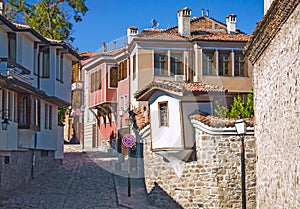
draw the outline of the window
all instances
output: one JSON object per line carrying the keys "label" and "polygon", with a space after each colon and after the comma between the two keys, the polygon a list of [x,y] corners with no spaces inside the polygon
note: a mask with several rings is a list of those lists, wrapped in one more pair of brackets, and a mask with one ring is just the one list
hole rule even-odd
{"label": "window", "polygon": [[174,75],[183,75],[184,73],[183,69],[182,54],[180,53],[172,53],[171,56],[171,74]]}
{"label": "window", "polygon": [[45,112],[44,119],[44,128],[47,129],[48,129],[48,123],[49,119],[48,114],[49,107],[48,104],[45,104],[45,110],[44,114]]}
{"label": "window", "polygon": [[37,75],[38,74],[37,69],[38,71],[37,66],[37,53],[38,55],[37,50],[38,52],[37,48],[38,46],[37,42],[34,42],[34,53],[33,57],[34,55],[33,62],[33,71],[34,75]]}
{"label": "window", "polygon": [[47,104],[45,104],[45,115],[44,128],[47,129],[51,130],[52,128],[52,106]]}
{"label": "window", "polygon": [[31,115],[32,119],[32,124],[35,126],[40,126],[40,100],[36,98],[33,98],[33,104],[32,117]]}
{"label": "window", "polygon": [[58,80],[60,80],[59,76],[60,72],[60,56],[59,49],[57,49],[56,52],[56,80],[60,81]]}
{"label": "window", "polygon": [[96,87],[95,88],[99,90],[102,88],[102,74],[100,70],[99,69],[97,78]]}
{"label": "window", "polygon": [[124,102],[122,95],[120,98],[120,104],[119,102],[120,108],[120,109],[124,110],[124,106],[123,108]]}
{"label": "window", "polygon": [[168,110],[168,102],[159,102],[158,104],[159,114],[159,118],[160,126],[169,126]]}
{"label": "window", "polygon": [[29,100],[29,96],[20,94],[19,96],[18,94],[18,122],[19,127],[23,127],[26,126],[26,128],[29,124],[28,112]]}
{"label": "window", "polygon": [[93,73],[92,72],[91,77],[90,88],[90,92],[93,93],[94,92],[95,80],[95,74]]}
{"label": "window", "polygon": [[167,76],[168,74],[168,62],[166,52],[155,52],[154,57],[154,66],[155,70],[154,75],[159,76]]}
{"label": "window", "polygon": [[126,94],[124,97],[124,110],[127,111],[128,107],[128,97]]}
{"label": "window", "polygon": [[110,87],[117,88],[118,86],[118,69],[117,67],[113,67],[111,68],[110,69]]}
{"label": "window", "polygon": [[134,55],[133,58],[133,76],[132,74],[133,80],[136,78],[136,55]]}
{"label": "window", "polygon": [[127,78],[127,60],[125,60],[119,64],[119,79],[118,79],[119,81],[123,80]]}
{"label": "window", "polygon": [[230,53],[228,52],[220,52],[219,55],[219,76],[230,76],[231,74],[231,70]]}
{"label": "window", "polygon": [[16,34],[14,33],[8,33],[8,66],[6,66],[10,68],[15,66],[16,60]]}
{"label": "window", "polygon": [[43,51],[43,58],[42,73],[42,77],[45,78],[49,78],[50,76],[50,59],[49,48],[45,49]]}
{"label": "window", "polygon": [[63,57],[63,53],[61,53],[60,58],[60,65],[59,69],[60,71],[59,75],[59,79],[62,83],[63,81],[63,72],[64,62],[62,61],[64,61]]}
{"label": "window", "polygon": [[207,75],[212,76],[210,75],[215,75],[216,69],[216,64],[215,53],[212,51],[203,51],[203,75]]}
{"label": "window", "polygon": [[234,57],[235,55],[234,64],[234,76],[246,76],[247,74],[246,67],[246,63],[244,55],[243,56],[242,52],[235,52]]}

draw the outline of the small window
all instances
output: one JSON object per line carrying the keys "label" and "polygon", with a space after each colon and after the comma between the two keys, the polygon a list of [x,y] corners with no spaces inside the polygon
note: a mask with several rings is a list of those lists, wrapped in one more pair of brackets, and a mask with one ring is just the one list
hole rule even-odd
{"label": "small window", "polygon": [[49,78],[50,76],[50,59],[49,48],[48,48],[44,50],[43,53],[43,58],[42,73],[42,77],[45,78]]}
{"label": "small window", "polygon": [[231,64],[230,53],[228,52],[220,52],[219,55],[219,76],[230,76],[231,74]]}
{"label": "small window", "polygon": [[204,51],[203,54],[203,75],[210,76],[215,75],[216,64],[215,55],[214,51]]}
{"label": "small window", "polygon": [[242,52],[235,52],[234,57],[235,57],[234,60],[234,76],[246,76],[247,74],[246,67],[246,63],[244,55],[243,56]]}
{"label": "small window", "polygon": [[16,62],[16,34],[14,33],[8,33],[8,67],[14,67]]}
{"label": "small window", "polygon": [[167,76],[168,74],[168,61],[167,52],[155,52],[154,57],[154,66],[155,70],[154,75],[159,76]]}
{"label": "small window", "polygon": [[182,53],[172,53],[171,56],[171,74],[174,75],[184,75],[183,67],[182,56],[183,58]]}
{"label": "small window", "polygon": [[124,97],[124,110],[127,111],[128,107],[128,97],[126,94]]}
{"label": "small window", "polygon": [[169,126],[168,108],[168,102],[159,102],[158,105],[159,112],[159,116],[160,126]]}
{"label": "small window", "polygon": [[93,93],[94,91],[94,87],[95,83],[94,85],[95,81],[95,75],[96,74],[92,73],[91,76],[90,88],[90,92]]}
{"label": "small window", "polygon": [[118,68],[114,67],[113,66],[110,70],[110,87],[115,88],[119,87],[118,86]]}

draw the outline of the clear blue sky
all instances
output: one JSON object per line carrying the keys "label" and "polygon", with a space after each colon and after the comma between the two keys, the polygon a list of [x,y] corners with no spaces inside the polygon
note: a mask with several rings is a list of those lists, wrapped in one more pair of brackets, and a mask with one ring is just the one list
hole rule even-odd
{"label": "clear blue sky", "polygon": [[121,37],[126,36],[126,31],[129,26],[136,26],[141,31],[146,28],[151,28],[151,19],[156,19],[159,24],[158,28],[163,29],[177,25],[177,11],[182,8],[189,7],[192,11],[192,17],[196,16],[197,17],[201,16],[201,9],[209,10],[209,16],[225,23],[225,17],[230,14],[237,14],[237,28],[238,28],[248,34],[251,34],[255,28],[258,21],[260,21],[263,16],[263,0],[146,0],[86,0],[86,4],[89,9],[88,13],[83,17],[83,21],[74,25],[72,36],[76,38],[72,46],[79,48],[79,52],[90,51],[97,51],[101,49],[102,42],[111,42]]}

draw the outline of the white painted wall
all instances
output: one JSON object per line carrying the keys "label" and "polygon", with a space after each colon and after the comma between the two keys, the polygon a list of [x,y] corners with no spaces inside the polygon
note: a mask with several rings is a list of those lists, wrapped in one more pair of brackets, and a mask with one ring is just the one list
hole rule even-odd
{"label": "white painted wall", "polygon": [[[181,121],[180,104],[180,100],[169,94],[162,92],[155,92],[149,101],[150,107],[151,132],[152,149],[182,149],[183,145],[183,139]],[[160,127],[159,121],[159,117],[158,102],[165,102],[166,100],[168,103],[169,127]]]}
{"label": "white painted wall", "polygon": [[8,45],[7,32],[0,27],[0,47],[1,45],[0,50],[0,57],[7,57],[8,49]]}

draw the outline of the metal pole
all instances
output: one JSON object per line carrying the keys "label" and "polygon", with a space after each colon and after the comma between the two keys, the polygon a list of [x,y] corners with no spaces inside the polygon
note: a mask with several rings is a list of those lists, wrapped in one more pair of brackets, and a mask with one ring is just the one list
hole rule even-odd
{"label": "metal pole", "polygon": [[241,139],[241,169],[242,191],[242,209],[246,209],[246,187],[245,183],[246,179],[245,174],[245,157],[244,140],[244,136],[242,136]]}
{"label": "metal pole", "polygon": [[131,195],[131,188],[130,173],[130,155],[129,154],[131,150],[131,148],[129,148],[128,153],[128,197],[132,196]]}

